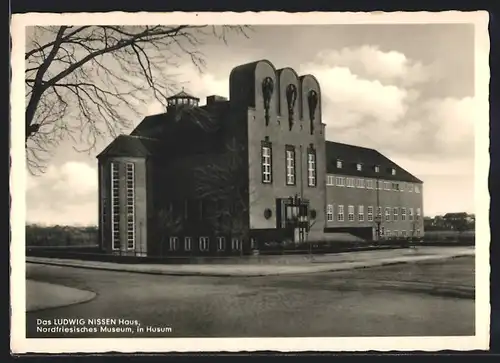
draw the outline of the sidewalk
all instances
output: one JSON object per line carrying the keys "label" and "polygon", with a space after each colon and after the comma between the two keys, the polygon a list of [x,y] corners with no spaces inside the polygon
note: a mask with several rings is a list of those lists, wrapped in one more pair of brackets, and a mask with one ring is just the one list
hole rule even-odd
{"label": "sidewalk", "polygon": [[89,261],[33,257],[27,257],[26,262],[31,263],[103,270],[166,275],[197,276],[231,276],[248,277],[278,275],[301,274],[347,270],[413,262],[432,261],[463,256],[475,256],[475,248],[467,247],[421,247],[416,249],[405,249],[386,251],[352,252],[330,255],[320,255],[304,258],[303,262],[295,264],[193,264],[123,264],[107,262]]}
{"label": "sidewalk", "polygon": [[92,299],[97,295],[94,292],[81,290],[60,285],[30,280],[26,280],[26,311],[28,312],[51,308],[66,306],[80,303],[88,301]]}

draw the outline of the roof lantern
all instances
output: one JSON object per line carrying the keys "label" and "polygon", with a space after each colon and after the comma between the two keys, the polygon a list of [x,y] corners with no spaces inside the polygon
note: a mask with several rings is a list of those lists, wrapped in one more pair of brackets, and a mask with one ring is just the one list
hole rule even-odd
{"label": "roof lantern", "polygon": [[186,93],[183,88],[182,91],[172,96],[167,98],[167,102],[168,108],[185,105],[196,107],[199,105],[199,98],[197,98],[187,93]]}

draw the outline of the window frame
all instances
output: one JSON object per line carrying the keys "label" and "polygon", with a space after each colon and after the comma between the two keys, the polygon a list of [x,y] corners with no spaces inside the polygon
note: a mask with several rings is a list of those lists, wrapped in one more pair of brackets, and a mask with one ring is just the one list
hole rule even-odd
{"label": "window frame", "polygon": [[354,222],[355,220],[355,209],[354,205],[348,205],[348,221],[350,222]]}
{"label": "window frame", "polygon": [[[285,175],[286,181],[285,181],[287,186],[295,186],[296,184],[296,154],[295,147],[292,145],[285,145]],[[291,162],[292,165],[290,165],[290,160]]]}
{"label": "window frame", "polygon": [[[272,143],[268,141],[261,141],[261,180],[262,184],[273,184],[273,160],[272,156],[273,152],[272,147]],[[266,171],[266,167],[268,167],[268,171]]]}
{"label": "window frame", "polygon": [[358,220],[359,222],[363,222],[365,221],[364,218],[364,205],[359,205],[358,208]]}
{"label": "window frame", "polygon": [[337,221],[340,222],[344,222],[345,220],[345,214],[344,205],[338,205],[337,208]]}

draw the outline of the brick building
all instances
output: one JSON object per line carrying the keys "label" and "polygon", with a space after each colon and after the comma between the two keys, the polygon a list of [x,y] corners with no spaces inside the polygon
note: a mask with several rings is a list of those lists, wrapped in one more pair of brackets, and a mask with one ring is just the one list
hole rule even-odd
{"label": "brick building", "polygon": [[[129,135],[120,135],[99,154],[99,205],[101,246],[106,252],[137,255],[202,254],[244,254],[274,242],[308,243],[314,241],[334,241],[337,236],[347,234],[367,239],[423,234],[422,182],[375,150],[332,142],[325,140],[325,125],[322,121],[321,92],[318,81],[311,75],[298,76],[291,67],[277,70],[270,62],[263,60],[235,67],[231,72],[229,82],[230,100],[217,96],[207,97],[206,105],[200,107],[198,98],[182,92],[168,99],[168,107],[165,113],[146,117]],[[381,211],[381,221],[377,217],[377,211]]]}

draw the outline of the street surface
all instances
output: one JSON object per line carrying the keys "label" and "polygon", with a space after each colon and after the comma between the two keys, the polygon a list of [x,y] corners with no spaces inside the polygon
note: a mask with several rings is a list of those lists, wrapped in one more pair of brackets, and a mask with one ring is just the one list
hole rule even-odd
{"label": "street surface", "polygon": [[[35,264],[27,264],[27,278],[95,292],[97,296],[91,301],[75,305],[27,313],[27,337],[115,337],[119,336],[210,337],[298,337],[384,336],[474,335],[474,297],[453,292],[474,289],[474,257],[461,257],[450,260],[403,264],[354,270],[298,275],[251,277],[209,277],[152,275],[136,273],[107,271]],[[36,333],[42,319],[46,323],[60,322],[72,318],[83,318],[87,324],[89,318],[137,320],[142,327],[151,327],[163,331],[159,332],[105,333],[64,334],[60,333]]]}

